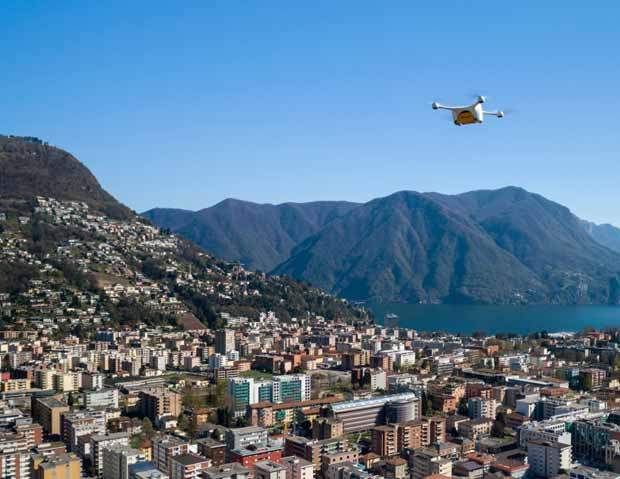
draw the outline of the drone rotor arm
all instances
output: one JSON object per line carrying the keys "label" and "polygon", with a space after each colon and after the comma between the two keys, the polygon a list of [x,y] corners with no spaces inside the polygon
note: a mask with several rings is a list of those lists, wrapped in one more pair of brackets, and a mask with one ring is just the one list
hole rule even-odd
{"label": "drone rotor arm", "polygon": [[501,118],[504,116],[504,112],[500,111],[483,111],[483,114],[486,115],[497,116],[495,117]]}
{"label": "drone rotor arm", "polygon": [[438,103],[433,103],[433,109],[453,110],[459,107],[453,107],[442,105]]}

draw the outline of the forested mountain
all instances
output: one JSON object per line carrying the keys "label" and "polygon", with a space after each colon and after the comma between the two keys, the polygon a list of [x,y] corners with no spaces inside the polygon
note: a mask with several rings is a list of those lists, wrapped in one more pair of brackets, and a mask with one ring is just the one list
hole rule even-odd
{"label": "forested mountain", "polygon": [[227,199],[211,207],[195,212],[158,208],[147,211],[143,215],[161,227],[169,228],[223,259],[239,261],[251,269],[256,270],[269,271],[289,257],[294,247],[313,234],[319,231],[328,224],[357,206],[353,203],[330,201],[303,203],[286,203],[278,205],[260,204],[232,199]]}
{"label": "forested mountain", "polygon": [[[360,205],[337,202],[325,221],[285,222],[273,213],[279,207],[228,200],[206,211],[203,222],[192,220],[174,229],[182,235],[198,239],[209,251],[218,251],[226,258],[264,267],[282,260],[273,270],[274,274],[291,276],[350,299],[386,301],[480,303],[617,303],[619,298],[620,254],[615,250],[615,229],[585,224],[566,207],[518,187],[508,187],[503,189],[474,191],[458,195],[404,191]],[[165,209],[169,217],[164,224],[152,210],[148,216],[162,226],[179,224],[178,216]],[[282,235],[282,223],[312,225]],[[307,205],[295,205],[302,211]]]}

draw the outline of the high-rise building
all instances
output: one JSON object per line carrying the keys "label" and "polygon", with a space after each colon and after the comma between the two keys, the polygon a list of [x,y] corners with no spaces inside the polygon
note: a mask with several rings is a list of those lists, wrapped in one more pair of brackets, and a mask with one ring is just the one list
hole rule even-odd
{"label": "high-rise building", "polygon": [[154,440],[153,443],[153,461],[158,470],[170,476],[170,461],[172,457],[183,454],[187,454],[189,451],[189,443],[186,442],[174,436],[167,435]]}
{"label": "high-rise building", "polygon": [[419,420],[409,421],[410,422],[396,424],[397,430],[397,450],[402,451],[407,448],[416,449],[425,445],[422,439],[423,435],[424,422]]}
{"label": "high-rise building", "polygon": [[78,391],[81,386],[81,372],[68,372],[66,373],[55,373],[53,376],[53,389],[60,392],[65,392]]}
{"label": "high-rise building", "polygon": [[282,465],[286,467],[287,470],[286,479],[314,479],[314,469],[313,464],[306,460],[302,458],[295,456],[290,456],[282,458]]}
{"label": "high-rise building", "polygon": [[102,479],[129,479],[129,466],[138,462],[146,461],[145,454],[138,450],[127,446],[117,444],[103,449],[103,464]]}
{"label": "high-rise building", "polygon": [[227,463],[219,466],[214,466],[203,470],[204,479],[249,479],[251,473],[250,469],[244,467],[238,463]]}
{"label": "high-rise building", "polygon": [[127,446],[129,443],[129,434],[125,432],[99,435],[94,435],[90,437],[91,462],[98,476],[101,477],[103,473],[104,457],[104,450],[115,445],[122,445]]}
{"label": "high-rise building", "polygon": [[604,379],[605,381],[606,374],[604,370],[595,368],[588,368],[580,371],[579,374],[581,385],[584,389],[589,390],[598,389],[602,386]]}
{"label": "high-rise building", "polygon": [[141,409],[143,416],[147,417],[155,424],[162,416],[166,415],[179,416],[182,411],[182,399],[180,394],[165,388],[155,388],[151,389],[140,391],[141,405]]}
{"label": "high-rise building", "polygon": [[350,448],[350,449],[338,452],[327,454],[321,455],[321,470],[324,477],[329,477],[329,470],[331,465],[342,463],[350,463],[354,464],[358,463],[359,459],[359,449],[355,448]]}
{"label": "high-rise building", "polygon": [[254,426],[249,426],[247,427],[230,429],[226,431],[225,440],[226,440],[226,444],[229,450],[245,448],[252,445],[257,446],[265,444],[268,438],[268,432],[265,428]]}
{"label": "high-rise building", "polygon": [[109,408],[118,409],[119,401],[118,389],[114,388],[112,389],[90,390],[85,391],[82,393],[83,403],[86,409],[99,408]]}
{"label": "high-rise building", "polygon": [[172,457],[170,461],[170,471],[171,469],[170,479],[200,479],[204,470],[212,466],[209,459],[193,454],[188,453],[175,456]]}
{"label": "high-rise building", "polygon": [[321,458],[323,455],[346,451],[350,449],[346,438],[340,437],[322,440],[311,440],[304,437],[288,435],[285,440],[285,456],[294,456],[302,458],[306,460],[312,464],[315,471],[321,467]]}
{"label": "high-rise building", "polygon": [[43,428],[38,424],[33,422],[31,417],[20,417],[14,419],[13,433],[3,434],[0,440],[0,449],[3,449],[4,440],[12,436],[16,438],[22,438],[25,440],[26,448],[30,449],[41,444],[43,440]]}
{"label": "high-rise building", "polygon": [[277,463],[273,461],[265,460],[267,461],[261,461],[256,463],[254,467],[254,479],[287,479],[287,469],[284,465]]}
{"label": "high-rise building", "polygon": [[496,415],[496,407],[497,407],[495,399],[484,399],[480,397],[473,397],[468,400],[468,413],[470,418],[475,419],[487,418],[488,419],[495,419]]}
{"label": "high-rise building", "polygon": [[38,463],[35,469],[33,467],[33,475],[32,479],[80,479],[81,473],[81,461],[75,455],[68,453],[70,454],[54,454],[46,456],[43,462]]}
{"label": "high-rise building", "polygon": [[218,353],[210,355],[208,360],[209,370],[213,370],[226,367],[228,364],[228,360],[226,355]]}
{"label": "high-rise building", "polygon": [[343,425],[342,421],[335,418],[323,418],[319,417],[313,422],[312,429],[314,439],[328,439],[336,437],[339,437],[343,435]]}
{"label": "high-rise building", "polygon": [[530,471],[534,473],[537,477],[549,478],[557,475],[562,471],[566,472],[570,469],[572,458],[571,449],[571,445],[540,440],[535,440],[528,443],[528,462],[530,466]]}
{"label": "high-rise building", "polygon": [[169,479],[168,475],[158,470],[152,462],[146,461],[143,461],[130,465],[128,469],[129,473],[129,479]]}
{"label": "high-rise building", "polygon": [[533,422],[523,425],[519,431],[519,447],[526,449],[527,445],[530,441],[539,440],[550,442],[558,442],[570,445],[572,442],[571,433],[566,430],[566,422],[562,421],[544,421],[539,423]]}
{"label": "high-rise building", "polygon": [[413,466],[412,479],[422,479],[435,474],[439,474],[450,477],[452,476],[452,460],[442,457],[437,451],[426,448],[421,448],[414,453],[413,458]]}
{"label": "high-rise building", "polygon": [[227,396],[229,409],[236,417],[245,415],[247,406],[259,402],[269,401],[270,402],[274,401],[273,396],[274,386],[272,381],[257,381],[252,378],[234,377],[228,379]]}
{"label": "high-rise building", "polygon": [[228,379],[227,390],[228,409],[236,416],[240,416],[245,415],[247,406],[256,402],[256,398],[253,378],[245,378],[237,377]]}
{"label": "high-rise building", "polygon": [[349,401],[333,404],[329,406],[332,415],[343,422],[343,426],[344,434],[355,432],[368,430],[377,425],[385,424],[386,414],[386,404],[408,400],[414,401],[418,399],[414,393],[402,393],[400,394],[383,396],[375,398]]}
{"label": "high-rise building", "polygon": [[21,479],[29,479],[30,475],[29,458],[29,446],[27,438],[20,434],[13,433],[9,433],[0,437],[0,478]]}
{"label": "high-rise building", "polygon": [[307,401],[311,399],[311,382],[310,377],[304,374],[274,376],[272,381],[257,381],[252,378],[234,377],[228,380],[227,394],[229,410],[236,416],[240,416],[245,415],[247,406],[253,404],[260,402],[267,402],[281,403]]}
{"label": "high-rise building", "polygon": [[31,412],[33,420],[40,424],[48,435],[61,435],[61,415],[70,410],[70,407],[65,403],[60,400],[60,396],[49,396],[38,398],[33,396],[31,403]]}
{"label": "high-rise building", "polygon": [[101,373],[96,373],[92,372],[88,373],[82,372],[82,386],[84,389],[97,390],[103,388],[104,380],[105,376]]}
{"label": "high-rise building", "polygon": [[197,441],[198,449],[198,453],[203,456],[211,460],[212,466],[218,466],[226,463],[226,444],[222,443],[210,438],[204,438]]}
{"label": "high-rise building", "polygon": [[398,435],[397,433],[398,427],[392,424],[392,425],[377,426],[371,429],[371,448],[373,452],[383,457],[389,457],[398,455],[400,451],[398,449]]}
{"label": "high-rise building", "polygon": [[273,376],[273,402],[280,403],[305,401],[311,399],[311,382],[309,376],[302,374],[297,374],[293,375]]}
{"label": "high-rise building", "polygon": [[36,386],[41,389],[45,390],[49,390],[53,389],[53,383],[54,371],[50,369],[35,369],[34,374],[34,381]]}
{"label": "high-rise building", "polygon": [[572,451],[575,459],[597,466],[610,466],[615,455],[612,446],[613,442],[620,443],[620,426],[600,419],[580,420],[574,422],[572,428]]}
{"label": "high-rise building", "polygon": [[98,435],[105,434],[106,428],[106,413],[102,410],[79,410],[81,411],[68,412],[61,415],[61,433],[65,444],[69,452],[78,452],[79,437],[87,435]]}
{"label": "high-rise building", "polygon": [[30,379],[22,379],[16,378],[18,379],[9,379],[0,383],[0,390],[3,392],[8,392],[21,391],[25,390],[30,389]]}
{"label": "high-rise building", "polygon": [[234,330],[226,329],[221,329],[216,331],[215,336],[215,352],[221,354],[226,355],[230,351],[235,350],[235,334]]}

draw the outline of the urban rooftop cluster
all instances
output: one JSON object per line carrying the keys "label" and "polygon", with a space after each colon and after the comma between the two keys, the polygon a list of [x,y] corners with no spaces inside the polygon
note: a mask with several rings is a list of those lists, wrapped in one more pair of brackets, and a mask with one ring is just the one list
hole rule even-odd
{"label": "urban rooftop cluster", "polygon": [[[380,325],[365,317],[326,317],[309,310],[295,316],[263,304],[266,276],[244,270],[238,263],[225,270],[204,252],[193,252],[191,262],[178,252],[185,247],[181,239],[136,218],[116,220],[91,210],[86,204],[41,197],[26,208],[3,204],[0,213],[0,265],[12,276],[0,298],[0,479],[442,479],[447,478],[484,479],[525,478],[620,479],[620,332],[614,329],[573,333],[518,335],[423,333],[398,326],[398,318],[390,315]],[[202,298],[243,307],[213,310],[205,324],[198,319]],[[268,285],[289,292],[286,282]],[[241,298],[257,299],[250,303],[234,303]]]}

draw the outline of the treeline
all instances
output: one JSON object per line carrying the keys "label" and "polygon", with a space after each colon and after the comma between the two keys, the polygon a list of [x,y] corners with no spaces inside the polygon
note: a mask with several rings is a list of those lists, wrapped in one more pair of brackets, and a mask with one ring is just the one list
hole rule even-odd
{"label": "treeline", "polygon": [[14,297],[26,291],[30,288],[30,281],[39,278],[39,270],[36,266],[21,262],[0,262],[0,292],[4,292],[9,294]]}
{"label": "treeline", "polygon": [[129,298],[122,298],[117,304],[113,304],[110,300],[105,301],[105,309],[110,315],[111,326],[118,327],[122,325],[135,326],[145,324],[150,327],[176,326],[176,316],[169,314],[165,314],[148,307]]}

